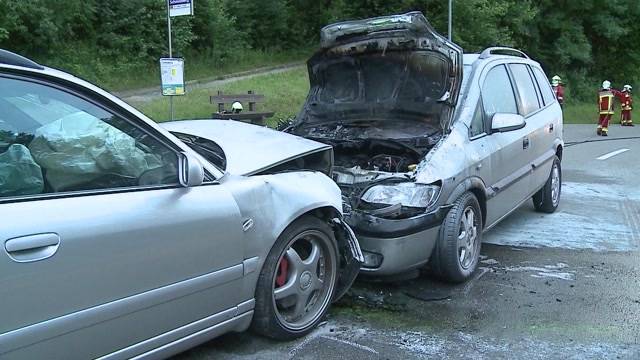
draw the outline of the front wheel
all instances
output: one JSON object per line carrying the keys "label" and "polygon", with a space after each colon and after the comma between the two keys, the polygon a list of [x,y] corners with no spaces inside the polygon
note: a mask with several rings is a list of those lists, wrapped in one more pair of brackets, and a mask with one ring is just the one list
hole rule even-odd
{"label": "front wheel", "polygon": [[307,334],[320,322],[328,310],[335,293],[338,264],[338,252],[331,226],[319,219],[309,216],[300,219],[291,224],[277,240],[266,259],[257,283],[255,312],[251,328],[259,334],[279,340],[290,340]]}
{"label": "front wheel", "polygon": [[553,213],[559,205],[561,192],[561,181],[562,177],[560,159],[555,155],[550,175],[543,188],[536,193],[532,198],[536,212]]}
{"label": "front wheel", "polygon": [[437,276],[446,281],[457,283],[467,280],[474,272],[478,264],[482,239],[482,212],[478,201],[474,194],[467,192],[457,199],[445,218],[442,225],[439,238],[432,256],[432,268]]}

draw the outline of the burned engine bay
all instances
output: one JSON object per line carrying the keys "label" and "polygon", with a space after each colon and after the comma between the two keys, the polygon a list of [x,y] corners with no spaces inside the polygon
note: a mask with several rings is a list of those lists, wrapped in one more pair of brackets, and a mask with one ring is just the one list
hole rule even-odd
{"label": "burned engine bay", "polygon": [[306,138],[325,143],[333,146],[334,156],[333,179],[341,189],[346,213],[354,209],[382,217],[393,219],[410,217],[425,212],[423,208],[414,208],[396,204],[391,205],[387,204],[371,203],[361,200],[364,193],[373,186],[381,184],[388,185],[413,181],[417,165],[432,148],[436,145],[443,135],[442,130],[431,131],[422,136],[415,136],[409,137],[405,131],[407,127],[403,128],[403,134],[395,134],[388,128],[384,129],[386,134],[396,136],[387,138],[371,136],[377,131],[375,127],[360,127],[351,125],[340,125],[316,126],[299,130],[294,132],[298,133],[302,132]]}

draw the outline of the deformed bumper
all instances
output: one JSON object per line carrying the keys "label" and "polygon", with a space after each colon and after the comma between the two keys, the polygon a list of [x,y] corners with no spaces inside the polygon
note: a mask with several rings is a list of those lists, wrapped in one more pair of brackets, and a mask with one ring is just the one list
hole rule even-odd
{"label": "deformed bumper", "polygon": [[438,238],[442,222],[451,206],[442,206],[434,211],[405,219],[386,219],[354,210],[346,220],[353,227],[365,257],[365,261],[361,269],[362,273],[384,276],[398,274],[418,268],[427,263]]}
{"label": "deformed bumper", "polygon": [[340,254],[341,256],[339,268],[339,276],[336,291],[334,297],[334,301],[340,299],[352,285],[356,278],[364,261],[364,257],[357,239],[352,229],[340,218],[333,218],[332,223],[337,240],[341,249]]}

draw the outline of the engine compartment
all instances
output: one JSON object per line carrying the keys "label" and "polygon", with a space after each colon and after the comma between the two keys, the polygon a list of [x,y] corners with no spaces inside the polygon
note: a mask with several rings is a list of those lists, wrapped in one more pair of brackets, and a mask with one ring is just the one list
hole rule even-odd
{"label": "engine compartment", "polygon": [[346,212],[356,209],[361,210],[387,218],[401,218],[415,215],[422,210],[404,208],[397,205],[390,206],[377,204],[369,204],[362,201],[361,197],[371,186],[381,183],[404,182],[412,180],[417,165],[420,161],[439,139],[432,139],[428,142],[417,143],[414,138],[411,144],[393,139],[360,139],[328,141],[323,139],[334,147],[334,158],[333,179],[341,189]]}
{"label": "engine compartment", "polygon": [[406,145],[389,140],[363,139],[338,142],[334,143],[334,163],[336,167],[341,167],[350,168],[357,167],[361,169],[367,170],[398,173],[410,171],[411,166],[417,164],[422,156],[421,152],[416,149],[411,149]]}

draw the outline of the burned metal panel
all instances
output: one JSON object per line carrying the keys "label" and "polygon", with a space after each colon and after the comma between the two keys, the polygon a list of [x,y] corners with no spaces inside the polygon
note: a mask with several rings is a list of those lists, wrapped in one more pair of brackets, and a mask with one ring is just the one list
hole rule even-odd
{"label": "burned metal panel", "polygon": [[433,29],[421,13],[416,12],[407,14],[333,24],[322,29],[322,48],[307,62],[311,87],[307,101],[295,122],[294,127],[304,124],[335,122],[345,123],[351,120],[377,120],[394,121],[406,119],[425,124],[437,125],[447,131],[452,115],[452,106],[456,104],[462,77],[462,50],[456,45],[448,41]]}

